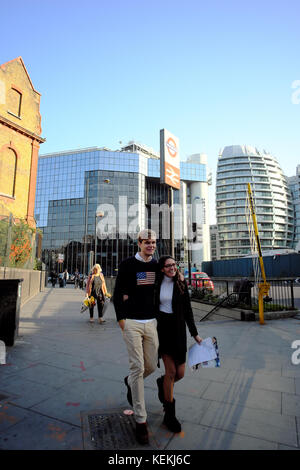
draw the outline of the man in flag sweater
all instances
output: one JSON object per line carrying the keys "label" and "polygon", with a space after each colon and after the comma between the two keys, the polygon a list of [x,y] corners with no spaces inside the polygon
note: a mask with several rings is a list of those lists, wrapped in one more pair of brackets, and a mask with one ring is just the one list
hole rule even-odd
{"label": "man in flag sweater", "polygon": [[146,420],[147,416],[144,397],[144,379],[156,369],[158,358],[158,347],[157,324],[155,317],[154,302],[154,288],[157,269],[157,262],[152,258],[156,248],[156,235],[154,231],[146,229],[141,231],[138,236],[138,243],[140,250],[136,255],[125,260],[119,266],[114,293],[114,303],[116,314],[128,352],[129,358],[130,373],[124,380],[127,390],[127,398],[134,411],[136,423],[136,438],[140,444],[147,444],[149,440]]}

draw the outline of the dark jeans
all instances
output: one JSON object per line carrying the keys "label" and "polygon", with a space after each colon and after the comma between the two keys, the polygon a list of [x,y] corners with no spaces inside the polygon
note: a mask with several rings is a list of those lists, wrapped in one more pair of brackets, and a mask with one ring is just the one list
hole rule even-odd
{"label": "dark jeans", "polygon": [[[95,298],[97,304],[98,314],[98,318],[102,318],[103,314],[103,303],[101,299],[101,298],[97,297],[99,298]],[[94,306],[89,309],[90,313],[90,318],[93,318]]]}

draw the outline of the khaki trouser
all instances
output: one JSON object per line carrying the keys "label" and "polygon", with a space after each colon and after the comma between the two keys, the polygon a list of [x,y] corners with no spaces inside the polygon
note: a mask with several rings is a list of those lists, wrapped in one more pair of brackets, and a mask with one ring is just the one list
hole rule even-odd
{"label": "khaki trouser", "polygon": [[127,347],[129,358],[130,373],[128,377],[128,384],[131,389],[135,419],[137,423],[142,423],[146,422],[147,416],[144,397],[144,378],[154,372],[157,366],[158,356],[158,347],[157,324],[156,320],[146,323],[142,323],[126,318],[124,330],[122,332],[125,343]]}

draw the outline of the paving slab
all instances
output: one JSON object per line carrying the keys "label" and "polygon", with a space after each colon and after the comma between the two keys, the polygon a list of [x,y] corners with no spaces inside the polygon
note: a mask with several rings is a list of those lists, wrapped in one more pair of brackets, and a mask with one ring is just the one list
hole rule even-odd
{"label": "paving slab", "polygon": [[128,406],[120,382],[100,379],[91,380],[85,377],[74,381],[70,387],[68,383],[65,387],[60,388],[54,396],[32,407],[33,410],[42,414],[46,414],[56,419],[62,419],[67,422],[76,425],[80,425],[80,412],[85,412],[91,409],[102,409],[106,407],[115,408],[122,405],[125,410]]}
{"label": "paving slab", "polygon": [[0,433],[7,432],[9,428],[14,427],[18,423],[24,420],[28,413],[26,409],[19,408],[12,405],[5,400],[0,402]]}
{"label": "paving slab", "polygon": [[297,430],[298,444],[299,449],[300,447],[300,417],[296,417],[296,424]]}
{"label": "paving slab", "polygon": [[294,450],[295,451],[300,450],[299,448],[292,447],[280,444],[278,446],[278,450],[286,450],[290,451]]}
{"label": "paving slab", "polygon": [[[283,365],[282,368],[282,376],[285,377],[294,378],[300,380],[300,366],[294,365]],[[296,381],[297,384],[297,380]]]}
{"label": "paving slab", "polygon": [[33,412],[27,412],[23,419],[19,421],[4,432],[0,432],[0,448],[10,450],[74,450],[82,447],[82,435],[81,428],[70,425]]}
{"label": "paving slab", "polygon": [[202,425],[198,425],[188,422],[182,422],[182,433],[174,435],[167,448],[169,450],[277,450],[277,445],[276,443],[239,434],[232,432],[224,431],[208,427]]}
{"label": "paving slab", "polygon": [[296,393],[299,397],[300,393],[300,378],[296,378],[298,379],[295,379],[295,383]]}
{"label": "paving slab", "polygon": [[6,393],[9,397],[9,403],[18,405],[23,408],[28,409],[53,396],[57,392],[57,388],[53,387],[48,384],[37,384],[37,382],[13,376],[6,379],[4,384],[1,385],[1,393]]}
{"label": "paving slab", "polygon": [[209,400],[226,403],[234,404],[250,408],[271,411],[277,413],[281,413],[281,393],[276,391],[268,391],[268,393],[263,390],[257,388],[253,388],[251,381],[247,384],[243,385],[231,383],[229,384],[211,383],[202,396],[202,398]]}
{"label": "paving slab", "polygon": [[226,404],[221,404],[216,402],[212,402],[201,420],[200,424],[218,429],[226,430],[240,434],[267,440],[273,442],[298,447],[296,422],[295,417],[289,416],[284,416],[278,413],[273,413],[262,410],[256,410],[252,408],[246,408],[245,406]]}
{"label": "paving slab", "polygon": [[230,371],[225,381],[225,382],[236,383],[240,384],[241,386],[246,385],[250,386],[264,390],[291,393],[295,393],[295,380],[292,378],[283,377],[280,375],[280,371],[274,371],[271,373],[266,373],[262,371],[256,371],[242,370],[237,375],[236,371]]}
{"label": "paving slab", "polygon": [[300,418],[300,396],[295,394],[294,395],[285,393],[283,393],[282,396],[282,414],[284,415],[295,416]]}
{"label": "paving slab", "polygon": [[62,367],[57,367],[51,366],[40,362],[35,364],[31,367],[27,367],[27,368],[20,371],[17,376],[20,381],[24,379],[30,380],[39,384],[49,385],[53,387],[58,388],[65,384],[70,382],[75,379],[77,375],[76,372],[70,371]]}

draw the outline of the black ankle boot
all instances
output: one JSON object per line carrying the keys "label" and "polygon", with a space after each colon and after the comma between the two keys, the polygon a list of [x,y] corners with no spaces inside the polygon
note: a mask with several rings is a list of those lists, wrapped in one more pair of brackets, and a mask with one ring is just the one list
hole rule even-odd
{"label": "black ankle boot", "polygon": [[163,386],[164,376],[162,376],[157,379],[158,393],[159,402],[164,403],[164,391]]}
{"label": "black ankle boot", "polygon": [[177,419],[175,415],[175,399],[173,399],[173,402],[169,402],[165,401],[164,406],[165,414],[163,422],[171,432],[177,433],[181,432],[181,425],[179,421]]}

